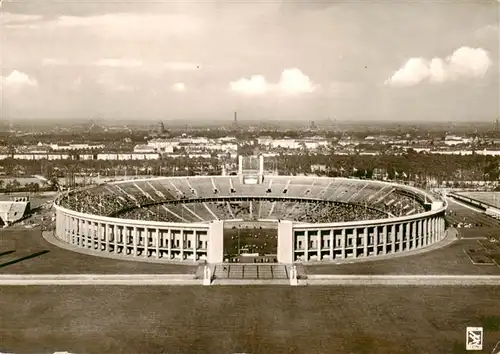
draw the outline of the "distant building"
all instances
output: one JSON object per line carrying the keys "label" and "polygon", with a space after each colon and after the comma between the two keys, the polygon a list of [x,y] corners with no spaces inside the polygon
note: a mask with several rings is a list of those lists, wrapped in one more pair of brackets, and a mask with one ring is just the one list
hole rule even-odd
{"label": "distant building", "polygon": [[326,165],[324,164],[313,164],[309,167],[311,168],[311,172],[326,172],[328,169]]}
{"label": "distant building", "polygon": [[134,153],[154,153],[156,152],[156,148],[154,146],[139,144],[134,147]]}
{"label": "distant building", "polygon": [[29,212],[30,208],[30,202],[28,197],[17,197],[9,201],[0,201],[0,225],[7,226],[20,220]]}
{"label": "distant building", "polygon": [[154,129],[150,133],[149,135],[154,137],[161,138],[167,138],[171,136],[170,131],[166,130],[164,125],[162,121],[161,121],[159,122],[158,122]]}

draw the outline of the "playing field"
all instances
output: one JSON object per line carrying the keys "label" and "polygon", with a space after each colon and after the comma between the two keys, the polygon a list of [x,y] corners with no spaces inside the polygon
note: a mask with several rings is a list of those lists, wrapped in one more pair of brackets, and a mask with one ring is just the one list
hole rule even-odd
{"label": "playing field", "polygon": [[237,255],[243,253],[259,253],[259,255],[272,254],[277,254],[277,229],[262,228],[256,227],[252,227],[250,228],[234,228],[224,229],[224,254],[230,256]]}
{"label": "playing field", "polygon": [[496,342],[500,341],[500,287],[306,287],[302,288],[278,287],[120,287],[85,286],[81,287],[31,287],[3,287],[0,293],[0,301],[3,305],[0,320],[0,351],[43,353],[65,350],[78,353],[287,353],[392,353],[427,353],[431,354],[465,353],[465,326],[484,326],[485,353],[490,353]]}

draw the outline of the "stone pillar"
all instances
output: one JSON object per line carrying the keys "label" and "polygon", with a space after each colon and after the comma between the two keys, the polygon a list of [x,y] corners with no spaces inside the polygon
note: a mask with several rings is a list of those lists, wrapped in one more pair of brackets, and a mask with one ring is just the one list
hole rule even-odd
{"label": "stone pillar", "polygon": [[429,231],[429,236],[428,243],[429,245],[433,243],[434,227],[434,218],[430,218],[429,221],[428,229]]}
{"label": "stone pillar", "polygon": [[309,232],[307,229],[304,233],[305,237],[305,260],[306,262],[309,261],[309,243],[310,241],[309,236]]}
{"label": "stone pillar", "polygon": [[357,229],[356,227],[352,229],[352,245],[353,253],[352,251],[353,258],[357,258],[357,251],[358,245],[357,240],[358,238]]}
{"label": "stone pillar", "polygon": [[417,244],[419,248],[422,247],[423,242],[422,240],[423,228],[423,224],[422,220],[418,220],[417,223],[418,223],[417,225],[418,229],[417,234]]}
{"label": "stone pillar", "polygon": [[418,221],[413,221],[411,224],[411,236],[412,244],[411,249],[416,249],[416,244],[418,235],[417,234],[417,225]]}
{"label": "stone pillar", "polygon": [[426,219],[425,222],[425,232],[426,230],[425,237],[425,244],[427,247],[430,243],[430,219]]}
{"label": "stone pillar", "polygon": [[321,255],[321,251],[323,242],[323,236],[321,232],[321,230],[317,230],[317,259],[320,260],[322,259]]}
{"label": "stone pillar", "polygon": [[104,226],[105,234],[104,233],[105,239],[105,243],[104,250],[107,252],[109,252],[110,234],[110,227],[108,223],[104,223],[103,226]]}
{"label": "stone pillar", "polygon": [[392,240],[391,253],[395,253],[395,248],[397,237],[398,236],[396,224],[392,224],[391,226],[390,224],[391,234]]}
{"label": "stone pillar", "polygon": [[160,232],[159,228],[156,229],[155,238],[155,245],[156,255],[156,259],[159,259],[159,255],[160,251],[159,252],[160,240]]}
{"label": "stone pillar", "polygon": [[143,236],[144,242],[144,257],[147,258],[149,257],[149,243],[150,229],[146,227],[145,228],[145,235]]}
{"label": "stone pillar", "polygon": [[193,260],[195,263],[198,259],[198,247],[200,242],[199,241],[199,234],[198,230],[194,230],[194,234],[193,232],[194,238],[194,247],[192,247],[193,251]]}
{"label": "stone pillar", "polygon": [[384,255],[387,254],[387,250],[388,236],[388,229],[387,225],[384,225],[383,228],[383,253]]}
{"label": "stone pillar", "polygon": [[334,243],[335,239],[334,230],[332,229],[331,228],[329,237],[330,243],[330,260],[333,260],[335,258],[334,255],[334,247],[335,247]]}
{"label": "stone pillar", "polygon": [[102,238],[102,233],[101,222],[99,221],[95,223],[95,230],[94,245],[93,249],[101,250]]}
{"label": "stone pillar", "polygon": [[437,242],[439,239],[439,219],[440,218],[436,217],[434,219],[434,231],[433,242]]}
{"label": "stone pillar", "polygon": [[70,224],[69,232],[67,236],[67,242],[70,244],[72,244],[73,240],[74,230],[74,217],[70,216],[72,217],[69,217],[69,226]]}
{"label": "stone pillar", "polygon": [[74,218],[74,231],[72,240],[72,244],[75,245],[77,241],[78,236],[78,232],[79,228],[78,218]]}
{"label": "stone pillar", "polygon": [[89,224],[88,243],[88,248],[92,249],[94,248],[95,236],[96,230],[94,221],[90,221]]}
{"label": "stone pillar", "polygon": [[243,158],[240,154],[238,157],[238,175],[240,175],[241,176],[243,172]]}
{"label": "stone pillar", "polygon": [[425,247],[427,244],[427,238],[426,240],[427,234],[427,219],[423,219],[422,222],[422,247]]}
{"label": "stone pillar", "polygon": [[411,229],[411,225],[409,222],[405,224],[405,230],[406,244],[406,251],[410,251],[410,245],[412,234]]}
{"label": "stone pillar", "polygon": [[86,240],[87,234],[87,223],[85,219],[82,219],[81,222],[81,232],[80,243],[80,247],[84,248],[86,246],[87,238]]}
{"label": "stone pillar", "polygon": [[373,229],[373,244],[374,254],[375,256],[378,255],[379,249],[379,242],[378,225],[375,225]]}
{"label": "stone pillar", "polygon": [[80,241],[81,226],[81,222],[79,218],[77,218],[76,221],[76,226],[75,235],[74,244],[78,246],[79,246]]}
{"label": "stone pillar", "polygon": [[437,241],[441,240],[441,218],[439,215],[436,219],[437,235]]}
{"label": "stone pillar", "polygon": [[184,229],[181,229],[181,239],[180,246],[181,256],[181,260],[184,260],[184,256],[185,242],[185,234]]}
{"label": "stone pillar", "polygon": [[92,248],[93,244],[93,238],[94,226],[93,221],[88,221],[87,224],[87,231],[86,238],[87,236],[86,243],[86,248]]}
{"label": "stone pillar", "polygon": [[222,263],[224,254],[223,253],[223,234],[224,230],[223,225],[223,221],[217,220],[218,221],[213,221],[209,224],[208,235],[208,246],[207,255],[208,263]]}
{"label": "stone pillar", "polygon": [[94,237],[94,231],[95,231],[94,227],[94,223],[93,221],[89,221],[87,224],[87,248],[91,248],[93,247]]}
{"label": "stone pillar", "polygon": [[88,239],[89,229],[89,225],[87,220],[83,219],[83,232],[82,243],[82,247],[87,248],[88,246]]}
{"label": "stone pillar", "polygon": [[431,234],[432,236],[432,226],[431,228],[432,222],[432,218],[431,218],[427,220],[427,235],[426,244],[429,245],[432,243]]}
{"label": "stone pillar", "polygon": [[368,231],[368,227],[365,227],[364,230],[363,239],[364,237],[364,245],[363,249],[364,257],[368,257],[368,246],[369,238]]}
{"label": "stone pillar", "polygon": [[170,261],[172,258],[172,236],[171,229],[168,229],[167,233],[168,243],[168,257]]}
{"label": "stone pillar", "polygon": [[113,234],[114,252],[116,254],[118,254],[118,240],[121,234],[122,230],[122,228],[118,225],[114,224],[113,227]]}
{"label": "stone pillar", "polygon": [[138,254],[138,231],[137,227],[134,226],[133,229],[133,255],[135,258]]}
{"label": "stone pillar", "polygon": [[347,238],[346,229],[344,228],[342,228],[341,233],[341,249],[342,259],[345,259],[346,257],[346,243],[347,245],[346,238]]}
{"label": "stone pillar", "polygon": [[65,216],[63,220],[62,219],[63,225],[63,231],[61,239],[65,242],[69,241],[68,240],[68,236],[70,232],[70,221],[68,216]]}
{"label": "stone pillar", "polygon": [[98,243],[97,247],[99,251],[103,251],[105,246],[105,241],[106,233],[105,224],[99,221],[97,225],[98,229]]}
{"label": "stone pillar", "polygon": [[82,219],[78,219],[78,227],[77,240],[77,244],[80,248],[82,246],[82,242],[83,228],[83,223]]}
{"label": "stone pillar", "polygon": [[287,221],[281,221],[278,223],[277,248],[277,259],[279,263],[289,264],[294,262],[294,251],[295,237],[293,231],[293,222],[285,220]]}

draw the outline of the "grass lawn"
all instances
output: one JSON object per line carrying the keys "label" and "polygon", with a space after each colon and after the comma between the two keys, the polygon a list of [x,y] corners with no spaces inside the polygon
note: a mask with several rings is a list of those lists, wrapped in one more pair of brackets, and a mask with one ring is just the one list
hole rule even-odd
{"label": "grass lawn", "polygon": [[150,273],[195,273],[196,266],[175,265],[167,264],[158,264],[121,260],[111,259],[82,254],[66,250],[52,245],[44,240],[39,230],[6,229],[0,231],[0,273],[31,274],[84,274],[89,273],[100,274],[133,273],[137,274]]}
{"label": "grass lawn", "polygon": [[75,353],[250,353],[379,353],[383,354],[412,353],[465,353],[465,326],[484,326],[485,353],[490,353],[493,347],[500,339],[500,287],[307,287],[301,288],[279,287],[145,287],[93,286],[75,287],[74,286],[2,287],[0,294],[0,301],[3,305],[0,320],[0,352],[45,353],[64,350]]}

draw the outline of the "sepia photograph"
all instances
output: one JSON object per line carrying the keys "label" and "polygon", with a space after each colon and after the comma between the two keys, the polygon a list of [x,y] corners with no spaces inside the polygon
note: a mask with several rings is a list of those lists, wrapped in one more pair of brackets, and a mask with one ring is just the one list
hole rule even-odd
{"label": "sepia photograph", "polygon": [[416,354],[500,353],[500,0],[0,0],[0,354],[148,354],[235,353]]}

